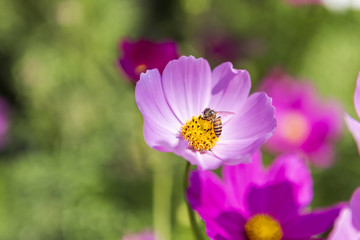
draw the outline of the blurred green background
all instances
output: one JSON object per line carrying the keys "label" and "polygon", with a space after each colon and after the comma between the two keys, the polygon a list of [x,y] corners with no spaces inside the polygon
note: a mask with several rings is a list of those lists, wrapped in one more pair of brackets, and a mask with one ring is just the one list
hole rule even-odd
{"label": "blurred green background", "polygon": [[[252,77],[253,90],[271,68],[281,66],[294,76],[312,80],[323,96],[340,100],[346,111],[355,116],[352,100],[356,77],[360,69],[360,11],[350,10],[332,12],[321,6],[293,6],[281,0],[229,0],[225,1],[205,0],[111,0],[104,1],[87,0],[0,0],[0,94],[10,102],[12,109],[11,127],[7,146],[0,150],[0,240],[120,239],[124,234],[153,228],[166,239],[192,239],[182,189],[185,161],[171,154],[157,152],[146,146],[142,134],[142,119],[134,100],[134,89],[116,67],[116,60],[119,54],[117,43],[124,37],[136,39],[142,37],[155,40],[172,39],[178,41],[182,55],[206,56],[213,67],[225,60],[232,60],[236,68],[247,69]],[[360,185],[360,161],[355,143],[346,128],[343,137],[336,146],[337,162],[332,168],[325,170],[313,169],[314,183],[314,206],[324,206],[348,199],[355,188]],[[212,52],[213,46],[220,43],[226,46],[226,54],[217,55]]]}

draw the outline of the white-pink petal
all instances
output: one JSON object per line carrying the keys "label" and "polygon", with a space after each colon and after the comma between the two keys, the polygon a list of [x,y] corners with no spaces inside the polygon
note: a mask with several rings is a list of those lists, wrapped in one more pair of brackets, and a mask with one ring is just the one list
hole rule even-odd
{"label": "white-pink petal", "polygon": [[249,95],[251,86],[251,82],[249,73],[245,70],[236,70],[230,62],[226,62],[221,64],[215,68],[212,73],[212,86],[210,103],[208,107],[212,108],[216,111],[221,111],[236,112],[242,107]]}
{"label": "white-pink petal", "polygon": [[356,86],[354,96],[354,104],[356,112],[359,118],[360,118],[360,72],[357,78]]}
{"label": "white-pink petal", "polygon": [[222,160],[215,156],[212,152],[213,151],[205,151],[201,153],[202,152],[192,150],[187,141],[181,138],[178,145],[174,150],[174,153],[184,158],[192,164],[200,167],[200,169],[206,170],[210,170],[218,168],[222,163]]}
{"label": "white-pink petal", "polygon": [[223,160],[226,165],[234,165],[242,163],[251,163],[251,157],[259,148],[266,140],[262,138],[256,138],[254,139],[243,139],[231,140],[221,139],[217,144],[211,151],[219,158]]}
{"label": "white-pink petal", "polygon": [[162,83],[165,96],[171,109],[183,124],[193,116],[199,116],[208,105],[210,100],[211,84],[211,69],[209,64],[205,59],[201,58],[196,59],[191,56],[189,57],[181,57],[177,60],[170,61],[164,69],[162,77]]}
{"label": "white-pink petal", "polygon": [[171,151],[171,147],[174,147],[178,141],[175,136],[178,134],[181,124],[169,108],[162,89],[161,82],[161,77],[159,71],[156,69],[146,71],[146,74],[141,74],[140,79],[137,83],[135,90],[135,99],[139,109],[144,118],[144,134],[145,140],[149,146],[161,151]]}
{"label": "white-pink petal", "polygon": [[360,187],[358,188],[357,188],[352,197],[350,202],[350,206],[352,213],[352,222],[354,226],[360,234]]}
{"label": "white-pink petal", "polygon": [[274,112],[275,110],[271,103],[271,99],[263,92],[259,92],[251,95],[247,98],[243,106],[235,116],[226,124],[224,124],[223,129],[222,136],[223,140],[251,139],[264,138],[264,141],[271,137],[276,127],[276,121],[274,117]]}
{"label": "white-pink petal", "polygon": [[352,224],[352,214],[350,208],[344,208],[341,212],[335,223],[334,227],[328,239],[329,240],[360,240],[360,233],[356,230]]}
{"label": "white-pink petal", "polygon": [[345,121],[345,122],[349,130],[353,136],[354,140],[356,141],[359,153],[360,153],[360,122],[354,119],[347,114],[346,113],[344,117]]}

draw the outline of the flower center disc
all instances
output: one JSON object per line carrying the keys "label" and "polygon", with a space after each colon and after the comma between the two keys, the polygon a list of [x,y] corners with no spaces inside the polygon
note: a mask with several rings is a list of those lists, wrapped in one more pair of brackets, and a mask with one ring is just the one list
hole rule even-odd
{"label": "flower center disc", "polygon": [[139,75],[147,70],[147,66],[145,64],[141,64],[137,66],[134,71],[135,71],[135,73]]}
{"label": "flower center disc", "polygon": [[308,136],[310,131],[310,127],[308,122],[306,118],[300,113],[296,111],[291,111],[283,115],[281,119],[279,119],[279,133],[288,141],[294,144],[301,144],[306,140]]}
{"label": "flower center disc", "polygon": [[191,120],[187,121],[182,127],[181,133],[184,139],[188,141],[189,146],[198,151],[209,150],[213,147],[214,147],[217,141],[218,141],[218,137],[216,136],[214,131],[213,124],[209,121],[201,118],[201,116],[197,117],[193,116]]}
{"label": "flower center disc", "polygon": [[257,214],[248,220],[245,226],[245,231],[247,236],[249,240],[279,240],[283,237],[283,233],[280,225],[279,222],[270,216],[266,214]]}

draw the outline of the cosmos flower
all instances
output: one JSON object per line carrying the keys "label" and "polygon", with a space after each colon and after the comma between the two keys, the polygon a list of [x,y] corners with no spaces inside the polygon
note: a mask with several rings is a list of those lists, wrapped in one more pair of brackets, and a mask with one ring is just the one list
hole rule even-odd
{"label": "cosmos flower", "polygon": [[233,62],[239,59],[244,57],[245,53],[244,40],[234,34],[230,34],[222,29],[215,28],[211,25],[199,34],[198,47],[203,50],[205,57],[212,62],[220,63],[224,61],[229,61]]}
{"label": "cosmos flower", "polygon": [[171,41],[165,42],[152,42],[147,40],[131,41],[127,40],[123,40],[119,46],[122,56],[118,61],[119,66],[122,68],[125,73],[129,78],[134,83],[138,81],[141,73],[149,69],[157,68],[161,73],[169,61],[178,58],[177,47],[176,43]]}
{"label": "cosmos flower", "polygon": [[264,169],[261,162],[261,157],[259,153],[253,155],[253,163],[234,166],[223,166],[223,180],[210,171],[197,171],[191,173],[190,186],[187,191],[187,198],[192,208],[197,211],[205,223],[207,236],[213,240],[281,240],[308,239],[326,231],[330,228],[341,210],[342,204],[326,209],[309,212],[307,208],[313,197],[311,175],[303,160],[296,155],[285,154],[277,158],[268,170]]}
{"label": "cosmos flower", "polygon": [[350,202],[350,206],[347,207],[342,210],[337,220],[336,220],[334,228],[329,237],[328,240],[360,240],[360,186],[354,193],[352,197]]}
{"label": "cosmos flower", "polygon": [[9,126],[10,116],[10,111],[8,103],[4,100],[0,98],[0,148],[4,146],[7,140],[7,134]]}
{"label": "cosmos flower", "polygon": [[197,45],[199,49],[202,49],[204,55],[210,62],[215,63],[220,63],[224,61],[237,62],[241,61],[250,57],[259,57],[263,56],[266,50],[267,46],[265,42],[258,38],[253,37],[249,38],[237,36],[236,34],[232,34],[222,29],[214,28],[212,25],[202,33],[199,36],[198,44]]}
{"label": "cosmos flower", "polygon": [[147,230],[140,233],[130,234],[123,236],[122,240],[156,240],[158,239],[152,231]]}
{"label": "cosmos flower", "polygon": [[334,142],[338,139],[342,129],[341,109],[337,103],[332,101],[320,101],[319,97],[314,88],[309,82],[301,82],[287,75],[281,69],[275,69],[264,81],[261,88],[273,99],[273,104],[276,109],[275,115],[278,122],[278,127],[273,137],[266,144],[267,149],[275,153],[295,152],[307,158],[314,165],[320,167],[328,167],[333,163],[334,157]]}
{"label": "cosmos flower", "polygon": [[[352,134],[357,144],[359,153],[360,153],[360,122],[354,119],[347,114],[345,114],[345,121],[347,125],[348,128]],[[359,118],[360,118],[360,72],[357,79],[356,86],[354,96],[354,104],[356,112]]]}
{"label": "cosmos flower", "polygon": [[[204,169],[214,169],[223,164],[228,164],[232,165],[251,161],[251,156],[274,132],[276,125],[276,121],[274,117],[274,109],[268,96],[262,92],[249,95],[251,84],[249,73],[245,70],[235,70],[230,62],[226,62],[218,66],[212,71],[207,61],[202,58],[196,59],[192,56],[188,57],[183,56],[177,60],[170,61],[161,75],[157,69],[149,70],[141,76],[136,86],[135,93],[136,102],[144,118],[144,137],[147,144],[154,149],[165,152],[173,152],[189,161],[192,165],[197,165]],[[217,111],[222,111],[224,115],[218,114],[221,118],[220,123],[216,120],[217,124],[203,117],[203,111],[207,108]],[[221,128],[222,122],[222,130],[220,135],[216,135]]]}

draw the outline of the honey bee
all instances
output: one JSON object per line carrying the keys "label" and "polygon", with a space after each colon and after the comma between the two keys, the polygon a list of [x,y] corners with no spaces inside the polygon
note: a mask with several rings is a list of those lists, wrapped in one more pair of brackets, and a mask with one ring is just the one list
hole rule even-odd
{"label": "honey bee", "polygon": [[217,116],[217,114],[222,114],[233,115],[234,113],[222,111],[221,112],[219,111],[217,112],[209,108],[206,108],[203,112],[202,120],[203,119],[209,121],[212,123],[214,130],[216,136],[218,137],[221,135],[222,131],[222,125],[221,116]]}

